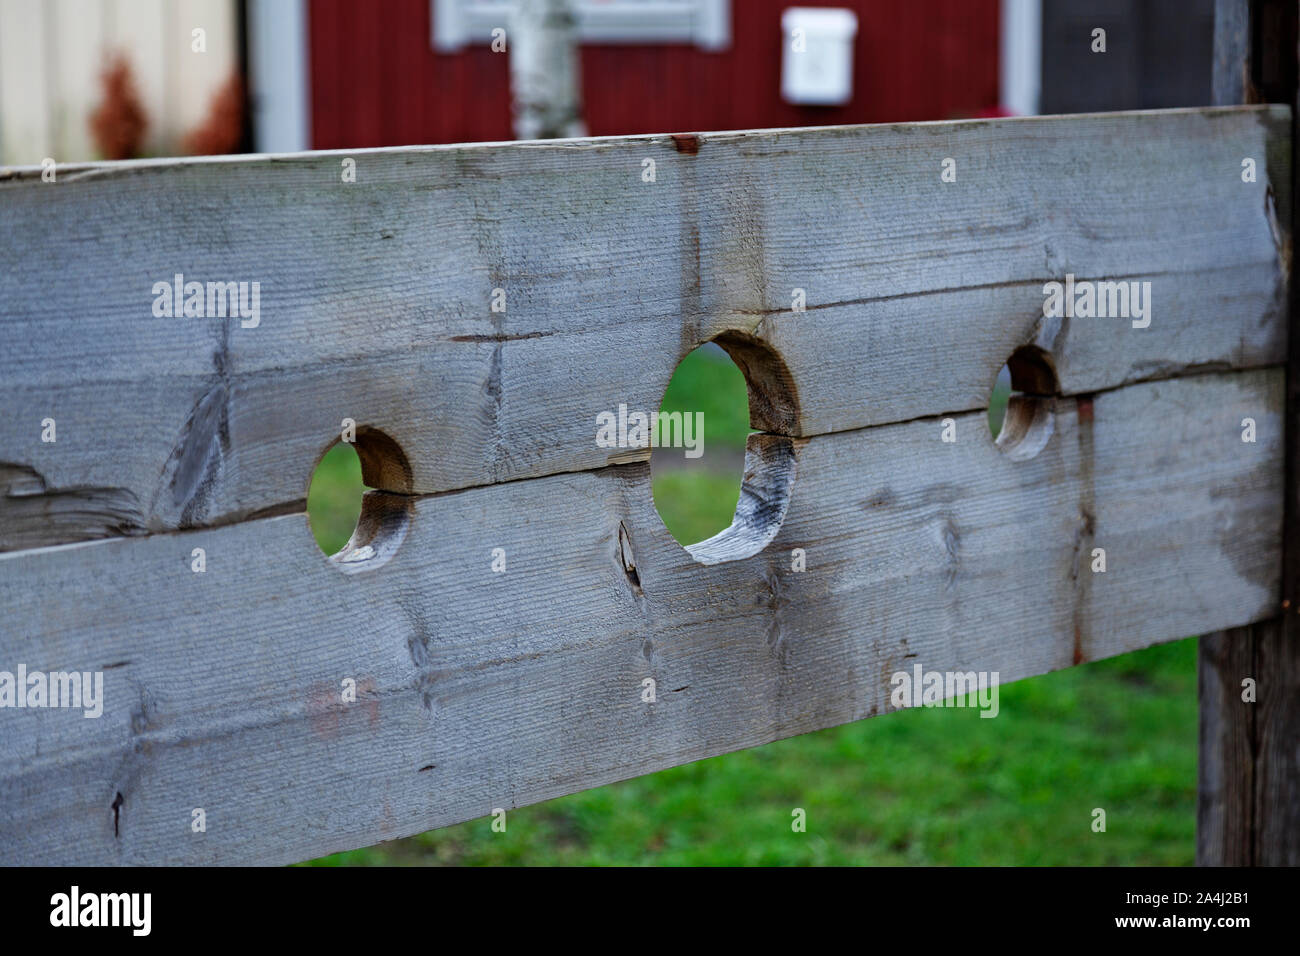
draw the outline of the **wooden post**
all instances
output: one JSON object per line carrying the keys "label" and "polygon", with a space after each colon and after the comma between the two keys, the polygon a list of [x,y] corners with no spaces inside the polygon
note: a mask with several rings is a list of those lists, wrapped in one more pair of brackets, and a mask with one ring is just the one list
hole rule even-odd
{"label": "wooden post", "polygon": [[[1198,677],[1200,703],[1197,862],[1202,865],[1300,865],[1300,489],[1300,311],[1297,307],[1296,282],[1289,286],[1289,330],[1286,402],[1286,469],[1281,602],[1277,619],[1204,636],[1200,643]],[[1221,0],[1216,4],[1213,91],[1216,105],[1268,102],[1289,104],[1292,109],[1292,157],[1296,147],[1297,65],[1297,3],[1274,0]],[[1275,195],[1276,215],[1289,253],[1296,184],[1294,161],[1289,195]],[[1242,700],[1247,677],[1255,681],[1255,702]]]}

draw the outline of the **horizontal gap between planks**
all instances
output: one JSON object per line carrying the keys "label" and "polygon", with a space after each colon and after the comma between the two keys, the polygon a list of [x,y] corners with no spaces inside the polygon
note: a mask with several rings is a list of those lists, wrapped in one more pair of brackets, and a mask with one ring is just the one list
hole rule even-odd
{"label": "horizontal gap between planks", "polygon": [[[120,540],[188,535],[276,517],[306,514],[306,498],[268,506],[246,514],[225,515],[219,521],[180,528],[144,529],[134,533],[103,536],[68,542],[53,542],[32,547],[0,551],[0,561],[30,553],[62,548],[76,548]],[[388,491],[383,493],[416,501],[458,495],[496,486],[543,480],[555,476],[594,473],[646,463],[651,459],[648,452],[643,456],[591,467],[561,470],[470,486],[426,492],[405,493]],[[1275,363],[1254,366],[1230,367],[1211,365],[1201,368],[1186,368],[1174,374],[1150,376],[1108,387],[1076,392],[1061,392],[1044,397],[1062,400],[1111,393],[1136,385],[1217,375],[1246,374],[1285,366]],[[824,435],[845,435],[955,416],[988,412],[988,406],[948,410],[904,419],[816,433],[795,438],[800,441],[811,440]],[[775,437],[793,437],[770,432],[755,432],[754,435],[771,435]]]}

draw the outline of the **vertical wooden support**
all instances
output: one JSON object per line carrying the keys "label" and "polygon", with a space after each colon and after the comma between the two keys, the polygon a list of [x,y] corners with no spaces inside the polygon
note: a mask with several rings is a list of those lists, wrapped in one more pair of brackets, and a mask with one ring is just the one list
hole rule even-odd
{"label": "vertical wooden support", "polygon": [[[1271,621],[1203,636],[1199,647],[1198,688],[1200,705],[1197,842],[1198,865],[1300,865],[1300,487],[1300,311],[1297,307],[1297,283],[1291,282],[1285,426],[1287,430],[1282,589],[1279,616]],[[1277,214],[1285,236],[1290,236],[1296,190],[1297,24],[1298,0],[1220,0],[1216,3],[1213,90],[1216,105],[1262,102],[1290,104],[1293,112],[1291,182],[1275,185]],[[1255,702],[1243,701],[1243,680],[1255,681]]]}

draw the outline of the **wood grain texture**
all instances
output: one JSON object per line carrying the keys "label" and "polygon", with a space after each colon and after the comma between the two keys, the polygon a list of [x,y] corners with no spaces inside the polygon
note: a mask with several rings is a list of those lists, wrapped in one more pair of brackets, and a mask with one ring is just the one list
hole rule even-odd
{"label": "wood grain texture", "polygon": [[1255,740],[1255,710],[1259,704],[1243,700],[1244,679],[1260,680],[1255,661],[1253,631],[1278,626],[1271,621],[1229,629],[1200,637],[1198,648],[1198,699],[1199,703],[1197,828],[1197,864],[1204,866],[1248,866],[1254,864]]}
{"label": "wood grain texture", "polygon": [[[0,363],[0,457],[56,495],[78,488],[103,489],[119,506],[80,525],[114,528],[122,511],[140,517],[126,532],[212,526],[292,508],[304,498],[310,472],[347,417],[392,434],[411,460],[413,491],[426,493],[602,467],[628,457],[595,446],[595,415],[618,406],[656,410],[676,363],[696,345],[731,330],[756,337],[789,367],[795,404],[783,433],[802,437],[985,407],[998,369],[1015,347],[1032,340],[1051,350],[1064,393],[1085,393],[1196,370],[1263,367],[1282,361],[1287,229],[1269,205],[1290,171],[1289,111],[1256,108],[709,134],[690,140],[661,136],[98,165],[62,170],[55,186],[27,171],[0,182],[0,217],[15,243],[0,279],[0,323],[7,345]],[[1042,322],[1043,283],[1067,275],[1152,282],[1152,325],[1134,330],[1124,318]],[[196,282],[261,282],[261,323],[254,329],[228,318],[154,318],[152,286],[179,273]],[[31,528],[32,503],[0,497],[0,522],[19,543],[66,526]],[[1258,182],[1241,182],[1241,157],[1258,159]],[[39,441],[43,418],[57,419],[58,443]],[[940,183],[940,161],[957,160],[958,182]],[[357,160],[357,182],[341,183],[342,158]],[[791,313],[793,289],[806,290],[808,311]],[[489,310],[494,288],[506,290],[506,313]],[[656,161],[656,182],[642,182],[644,159]]]}
{"label": "wood grain texture", "polygon": [[[1285,417],[1283,547],[1281,592],[1285,611],[1278,625],[1257,631],[1254,652],[1262,686],[1255,722],[1255,861],[1257,865],[1300,867],[1300,283],[1289,284]],[[1270,101],[1287,103],[1292,109],[1292,150],[1300,136],[1296,109],[1300,96],[1300,6],[1293,0],[1261,0],[1260,27],[1255,40],[1265,47],[1252,55],[1259,63],[1259,88]],[[1290,171],[1290,193],[1278,200],[1286,231],[1292,228],[1300,195],[1300,174],[1293,164]]]}
{"label": "wood grain texture", "polygon": [[1212,71],[1212,88],[1213,102],[1217,105],[1234,105],[1258,102],[1252,79],[1251,56],[1251,33],[1250,0],[1215,0],[1214,19],[1214,49]]}
{"label": "wood grain texture", "polygon": [[[1300,482],[1300,302],[1293,282],[1286,291],[1288,336],[1284,431],[1287,437],[1284,460],[1283,548],[1280,587],[1282,597],[1278,618],[1205,636],[1200,643],[1198,664],[1200,695],[1197,842],[1197,862],[1203,865],[1300,865]],[[1300,76],[1296,44],[1300,26],[1295,0],[1220,0],[1216,4],[1214,90],[1216,103],[1271,101],[1296,106]],[[1287,178],[1280,180],[1275,205],[1281,234],[1290,235],[1296,195],[1300,195],[1294,165]],[[1255,702],[1242,701],[1242,681],[1248,677],[1256,681]],[[1288,241],[1284,257],[1290,262],[1292,251]],[[1297,133],[1292,113],[1292,142]]]}
{"label": "wood grain texture", "polygon": [[[890,675],[908,669],[998,671],[1003,683],[1208,629],[1244,624],[1276,614],[1280,547],[1283,377],[1279,369],[1179,377],[1056,402],[1054,435],[1036,458],[1017,462],[992,445],[983,411],[955,415],[957,442],[943,443],[938,417],[797,440],[794,486],[780,532],[762,553],[705,567],[669,538],[653,508],[646,462],[415,498],[402,542],[382,568],[343,575],[316,550],[303,516],[289,515],[209,529],[23,551],[0,556],[0,661],[47,670],[103,670],[106,704],[100,720],[64,710],[7,710],[0,742],[0,863],[280,863],[402,836],[732,750],[889,711]],[[206,809],[208,832],[189,833],[192,808]],[[341,680],[357,680],[358,702],[340,704]],[[1092,547],[1107,549],[1107,572],[1091,573]],[[1258,442],[1241,442],[1241,418],[1257,420]],[[191,548],[206,548],[207,572],[190,571]],[[507,549],[506,572],[490,571],[494,546]],[[657,703],[641,702],[642,680],[657,681]],[[791,549],[806,549],[807,571],[791,571]]]}
{"label": "wood grain texture", "polygon": [[[1300,801],[1295,790],[1300,771],[1300,659],[1286,619],[1296,617],[1292,606],[1280,617],[1207,635],[1200,639],[1198,671],[1200,711],[1197,832],[1197,864],[1207,866],[1300,866]],[[1254,681],[1254,701],[1243,700],[1245,679]]]}
{"label": "wood grain texture", "polygon": [[[1300,866],[1300,651],[1297,647],[1299,628],[1293,622],[1288,629],[1274,622],[1268,627],[1256,626],[1255,662],[1260,688],[1254,722],[1254,864],[1262,866]],[[1293,601],[1287,617],[1296,617]]]}

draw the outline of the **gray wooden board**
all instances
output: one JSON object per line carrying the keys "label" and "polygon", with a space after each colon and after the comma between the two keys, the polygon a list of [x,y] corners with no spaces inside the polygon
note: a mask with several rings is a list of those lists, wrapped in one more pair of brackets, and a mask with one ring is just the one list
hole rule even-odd
{"label": "gray wooden board", "polygon": [[[999,367],[1015,347],[1033,338],[1052,349],[1065,393],[1083,393],[1195,369],[1264,367],[1283,361],[1287,231],[1269,204],[1289,196],[1289,111],[1279,106],[1064,117],[640,137],[68,166],[49,184],[33,169],[0,176],[0,223],[7,246],[0,291],[0,550],[169,528],[211,526],[292,508],[304,498],[311,470],[346,416],[389,432],[409,456],[414,490],[423,493],[601,467],[631,454],[595,445],[595,415],[618,406],[656,410],[676,363],[693,347],[728,329],[754,333],[784,358],[798,395],[788,434],[813,435],[984,407]],[[1042,324],[1043,284],[1066,275],[1152,282],[1153,320],[1146,330],[1114,318]],[[261,325],[247,329],[231,318],[154,318],[152,286],[179,273],[188,280],[261,282]],[[1257,160],[1258,182],[1241,182],[1242,157]],[[957,182],[940,182],[941,160],[956,159]],[[57,443],[39,441],[44,418],[56,419]],[[490,312],[492,289],[506,290],[506,313]],[[806,290],[808,312],[791,312],[793,289]],[[341,182],[343,158],[356,159],[356,183]],[[656,161],[655,183],[642,182],[645,159]]]}
{"label": "gray wooden board", "polygon": [[[1276,614],[1282,498],[1281,369],[1206,374],[1139,384],[1059,403],[1053,438],[1036,458],[1016,462],[991,444],[983,411],[956,415],[957,442],[945,443],[936,417],[797,441],[796,477],[783,526],[768,548],[746,559],[704,567],[669,537],[654,510],[646,462],[418,497],[406,536],[389,562],[368,572],[344,575],[318,552],[301,514],[266,518],[217,528],[33,549],[0,556],[0,663],[40,670],[104,670],[106,707],[99,720],[64,710],[0,710],[0,863],[281,863],[369,844],[890,710],[891,675],[919,664],[926,670],[997,671],[1004,682]],[[970,715],[976,735],[995,742],[1002,722]],[[341,680],[352,677],[360,689],[357,703],[340,703]],[[1107,572],[1091,572],[1092,547],[1107,549]],[[206,548],[207,572],[191,572],[191,548]],[[207,833],[190,833],[191,810],[206,810]],[[640,701],[644,678],[657,680],[657,703]],[[807,571],[791,571],[791,549],[806,549]],[[491,572],[492,548],[506,548],[506,571]],[[1256,420],[1258,442],[1240,440],[1244,417]]]}

